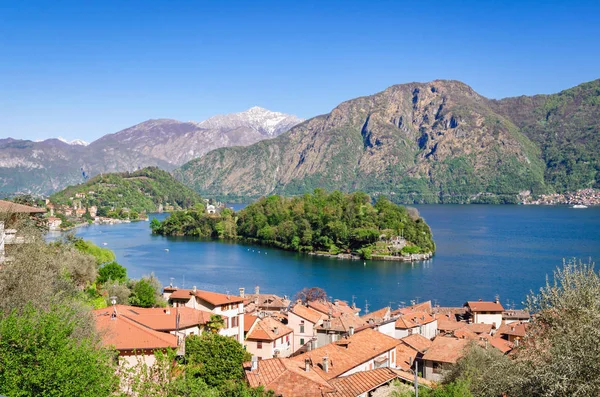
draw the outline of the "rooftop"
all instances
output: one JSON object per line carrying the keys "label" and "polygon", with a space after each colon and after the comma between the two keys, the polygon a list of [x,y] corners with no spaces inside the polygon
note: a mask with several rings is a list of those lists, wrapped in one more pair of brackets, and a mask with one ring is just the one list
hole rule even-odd
{"label": "rooftop", "polygon": [[189,300],[191,296],[195,296],[209,303],[214,306],[219,306],[232,303],[240,303],[244,301],[244,299],[238,296],[230,295],[207,291],[199,290],[193,291],[195,290],[183,289],[169,289],[173,291],[168,299],[173,299],[178,300],[185,299]]}
{"label": "rooftop", "polygon": [[311,323],[316,324],[322,319],[326,318],[326,315],[315,310],[298,303],[292,308],[291,312],[306,320],[310,321]]}
{"label": "rooftop", "polygon": [[10,201],[0,200],[0,212],[15,213],[45,213],[46,211],[45,209],[41,208],[24,205],[15,203]]}
{"label": "rooftop", "polygon": [[366,321],[362,318],[354,314],[343,313],[338,317],[332,318],[330,321],[330,326],[327,328],[325,328],[325,322],[315,328],[318,330],[329,330],[344,333],[349,331],[351,326],[356,330],[365,325],[366,325]]}
{"label": "rooftop", "polygon": [[368,322],[371,320],[375,323],[381,323],[390,319],[391,314],[390,309],[390,307],[385,307],[383,308],[378,310],[364,315],[360,317],[365,321]]}
{"label": "rooftop", "polygon": [[361,396],[399,377],[398,374],[389,368],[379,368],[372,370],[360,372],[351,375],[333,379],[329,382],[335,389],[335,391],[325,394],[326,397],[352,397]]}
{"label": "rooftop", "polygon": [[293,330],[280,322],[270,317],[265,317],[258,322],[252,329],[246,338],[254,340],[262,340],[273,341],[278,339],[293,332]]}
{"label": "rooftop", "polygon": [[400,339],[400,341],[418,351],[423,353],[429,349],[432,345],[432,341],[425,337],[421,335],[417,334],[413,334]]}
{"label": "rooftop", "polygon": [[503,306],[499,302],[481,301],[467,301],[464,306],[468,307],[472,312],[503,312],[504,310]]}
{"label": "rooftop", "polygon": [[[399,344],[398,340],[377,331],[370,329],[366,329],[351,336],[323,346],[292,358],[300,363],[304,363],[304,360],[308,358],[312,364],[312,370],[325,379],[331,379],[341,375],[351,369],[394,348]],[[323,371],[322,364],[322,360],[326,355],[329,359],[329,368],[328,372]]]}
{"label": "rooftop", "polygon": [[446,363],[455,363],[464,354],[464,350],[468,343],[468,340],[437,336],[433,341],[431,346],[423,356],[423,360],[427,360],[432,361]]}

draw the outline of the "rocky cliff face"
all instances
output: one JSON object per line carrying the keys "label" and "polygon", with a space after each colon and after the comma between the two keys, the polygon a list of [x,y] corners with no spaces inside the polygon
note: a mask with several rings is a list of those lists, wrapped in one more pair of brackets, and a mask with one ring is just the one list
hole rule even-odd
{"label": "rocky cliff face", "polygon": [[203,194],[239,196],[254,196],[272,193],[298,194],[319,187],[347,190],[361,189],[376,194],[386,194],[405,202],[462,202],[500,200],[511,201],[523,190],[542,191],[546,189],[543,177],[544,165],[540,158],[540,151],[511,121],[491,108],[487,100],[459,81],[434,81],[430,83],[415,83],[393,86],[377,94],[344,102],[327,114],[308,120],[275,139],[246,147],[219,149],[184,165],[175,173],[181,180]]}
{"label": "rocky cliff face", "polygon": [[38,142],[9,139],[0,140],[0,192],[9,193],[16,191],[38,193],[49,193],[69,185],[83,182],[82,170],[90,176],[108,172],[130,171],[149,166],[157,166],[166,170],[171,170],[192,159],[199,157],[212,150],[220,147],[249,145],[265,139],[271,139],[302,121],[296,117],[259,108],[252,108],[245,112],[227,115],[219,115],[200,123],[163,119],[147,121],[113,134],[106,135],[86,146],[79,141],[68,143],[63,140],[55,139]]}

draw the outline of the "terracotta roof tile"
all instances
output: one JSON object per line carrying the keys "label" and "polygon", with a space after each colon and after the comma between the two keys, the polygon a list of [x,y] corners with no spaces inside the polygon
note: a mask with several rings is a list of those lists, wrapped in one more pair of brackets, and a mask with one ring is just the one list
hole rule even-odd
{"label": "terracotta roof tile", "polygon": [[405,344],[401,343],[396,348],[396,366],[404,370],[409,370],[410,368],[411,359],[414,361],[417,356],[418,351],[409,346]]}
{"label": "terracotta roof tile", "polygon": [[473,332],[465,326],[453,332],[454,337],[461,339],[470,340],[479,340],[479,336],[475,333]]}
{"label": "terracotta roof tile", "polygon": [[[274,319],[270,317],[265,317],[258,322],[250,332],[245,339],[254,340],[264,340],[273,341],[278,339],[293,332],[293,330],[285,325]],[[275,329],[277,329],[277,333],[275,333]]]}
{"label": "terracotta roof tile", "polygon": [[376,323],[381,323],[390,319],[391,315],[390,309],[389,307],[385,307],[383,308],[365,315],[361,316],[362,319],[367,322],[371,320],[372,320]]}
{"label": "terracotta roof tile", "polygon": [[326,318],[326,315],[315,310],[305,306],[301,304],[297,304],[292,308],[291,312],[314,324],[318,324],[322,319]]}
{"label": "terracotta roof tile", "polygon": [[262,308],[270,308],[274,310],[287,308],[290,304],[290,300],[278,296],[274,294],[245,294],[244,299],[257,305]]}
{"label": "terracotta roof tile", "polygon": [[244,301],[244,299],[238,296],[223,294],[209,291],[197,290],[194,294],[193,290],[183,289],[179,289],[172,292],[169,299],[184,299],[189,300],[191,297],[193,295],[215,306],[219,306],[232,303],[240,303]]}
{"label": "terracotta roof tile", "polygon": [[250,386],[253,387],[264,386],[265,389],[274,391],[275,395],[287,397],[322,397],[323,392],[329,392],[335,390],[321,376],[311,369],[308,371],[304,371],[304,361],[298,362],[290,359],[275,358],[258,361],[258,367],[253,372],[251,369],[251,363],[244,363],[245,376]]}
{"label": "terracotta roof tile", "polygon": [[491,324],[477,323],[466,324],[466,328],[473,332],[477,334],[490,334],[492,330],[493,326]]}
{"label": "terracotta roof tile", "polygon": [[392,315],[399,315],[408,313],[413,312],[421,312],[432,313],[432,308],[431,301],[426,301],[421,303],[406,307],[395,310],[392,313]]}
{"label": "terracotta roof tile", "polygon": [[469,301],[464,304],[473,312],[480,312],[484,311],[489,312],[503,312],[504,309],[500,303],[485,301]]}
{"label": "terracotta roof tile", "polygon": [[423,356],[423,360],[427,360],[432,361],[446,363],[455,363],[464,354],[464,350],[468,343],[468,340],[445,337],[441,337],[437,336],[433,341],[431,346]]}
{"label": "terracotta roof tile", "polygon": [[505,354],[511,351],[514,347],[514,345],[510,342],[504,339],[500,338],[491,338],[489,341],[490,344]]}
{"label": "terracotta roof tile", "polygon": [[379,368],[377,369],[356,373],[351,375],[333,379],[329,382],[335,389],[335,391],[325,394],[326,397],[355,397],[363,395],[372,391],[383,385],[384,385],[399,377],[394,371],[389,368]]}
{"label": "terracotta roof tile", "polygon": [[497,331],[496,330],[496,335],[507,335],[519,337],[525,337],[528,326],[529,328],[529,323],[525,323],[521,322],[522,323],[515,323],[505,324],[499,327]]}
{"label": "terracotta roof tile", "polygon": [[244,331],[245,333],[249,332],[255,322],[256,322],[260,319],[256,316],[248,314],[244,314]]}
{"label": "terracotta roof tile", "polygon": [[396,320],[395,324],[395,328],[398,329],[411,329],[416,327],[418,326],[407,318],[409,317],[401,316]]}
{"label": "terracotta roof tile", "polygon": [[451,320],[446,320],[438,319],[438,322],[437,326],[438,330],[446,332],[452,332],[459,329],[464,327],[464,326],[468,324],[464,322],[459,322]]}
{"label": "terracotta roof tile", "polygon": [[351,307],[345,302],[337,300],[336,299],[335,303],[318,301],[312,301],[308,303],[308,307],[326,315],[330,315],[330,313],[332,317],[339,317],[343,313],[351,314],[355,314],[360,310],[356,310]]}
{"label": "terracotta roof tile", "polygon": [[[327,329],[343,333],[348,332],[351,326],[356,330],[363,326],[367,324],[365,320],[355,314],[342,313],[339,317],[333,318],[330,321],[330,325]],[[325,330],[325,323],[317,326],[317,330]]]}
{"label": "terracotta roof tile", "polygon": [[[302,364],[307,357],[313,363],[312,370],[325,379],[331,379],[341,375],[351,369],[396,347],[400,342],[393,338],[377,331],[371,329],[367,329],[351,336],[304,353],[293,358],[293,359]],[[326,355],[329,359],[329,372],[324,372],[322,368],[322,360]]]}
{"label": "terracotta roof tile", "polygon": [[400,339],[400,341],[418,351],[422,353],[426,351],[431,347],[432,341],[425,337],[421,335],[417,334],[413,334]]}
{"label": "terracotta roof tile", "polygon": [[152,349],[177,348],[177,337],[168,333],[158,332],[144,326],[135,322],[123,315],[117,314],[115,319],[111,318],[111,314],[107,314],[105,310],[93,312],[95,316],[96,327],[102,337],[103,344],[107,346],[113,346],[118,350],[145,350]]}

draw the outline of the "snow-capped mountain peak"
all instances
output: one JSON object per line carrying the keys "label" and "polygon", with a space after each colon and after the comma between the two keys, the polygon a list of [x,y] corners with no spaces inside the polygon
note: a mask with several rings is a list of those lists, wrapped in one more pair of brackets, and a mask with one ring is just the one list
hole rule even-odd
{"label": "snow-capped mountain peak", "polygon": [[220,129],[250,128],[266,136],[275,136],[285,132],[295,125],[303,121],[303,120],[295,116],[269,110],[258,106],[255,106],[243,112],[215,116],[197,124],[200,128]]}
{"label": "snow-capped mountain peak", "polygon": [[89,143],[85,141],[80,139],[76,139],[69,141],[66,139],[60,136],[57,139],[67,144],[72,145],[76,145],[85,146],[89,145]]}

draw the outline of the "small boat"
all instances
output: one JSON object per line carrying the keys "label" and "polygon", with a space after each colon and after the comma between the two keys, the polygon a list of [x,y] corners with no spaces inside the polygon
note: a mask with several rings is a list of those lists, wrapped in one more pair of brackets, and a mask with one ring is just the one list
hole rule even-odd
{"label": "small boat", "polygon": [[109,244],[105,242],[102,243],[103,246],[107,246]]}
{"label": "small boat", "polygon": [[576,204],[575,206],[574,204],[572,208],[577,209],[582,209],[589,208],[585,205],[581,204]]}
{"label": "small boat", "polygon": [[169,252],[169,249],[167,248],[164,249],[165,252]]}

